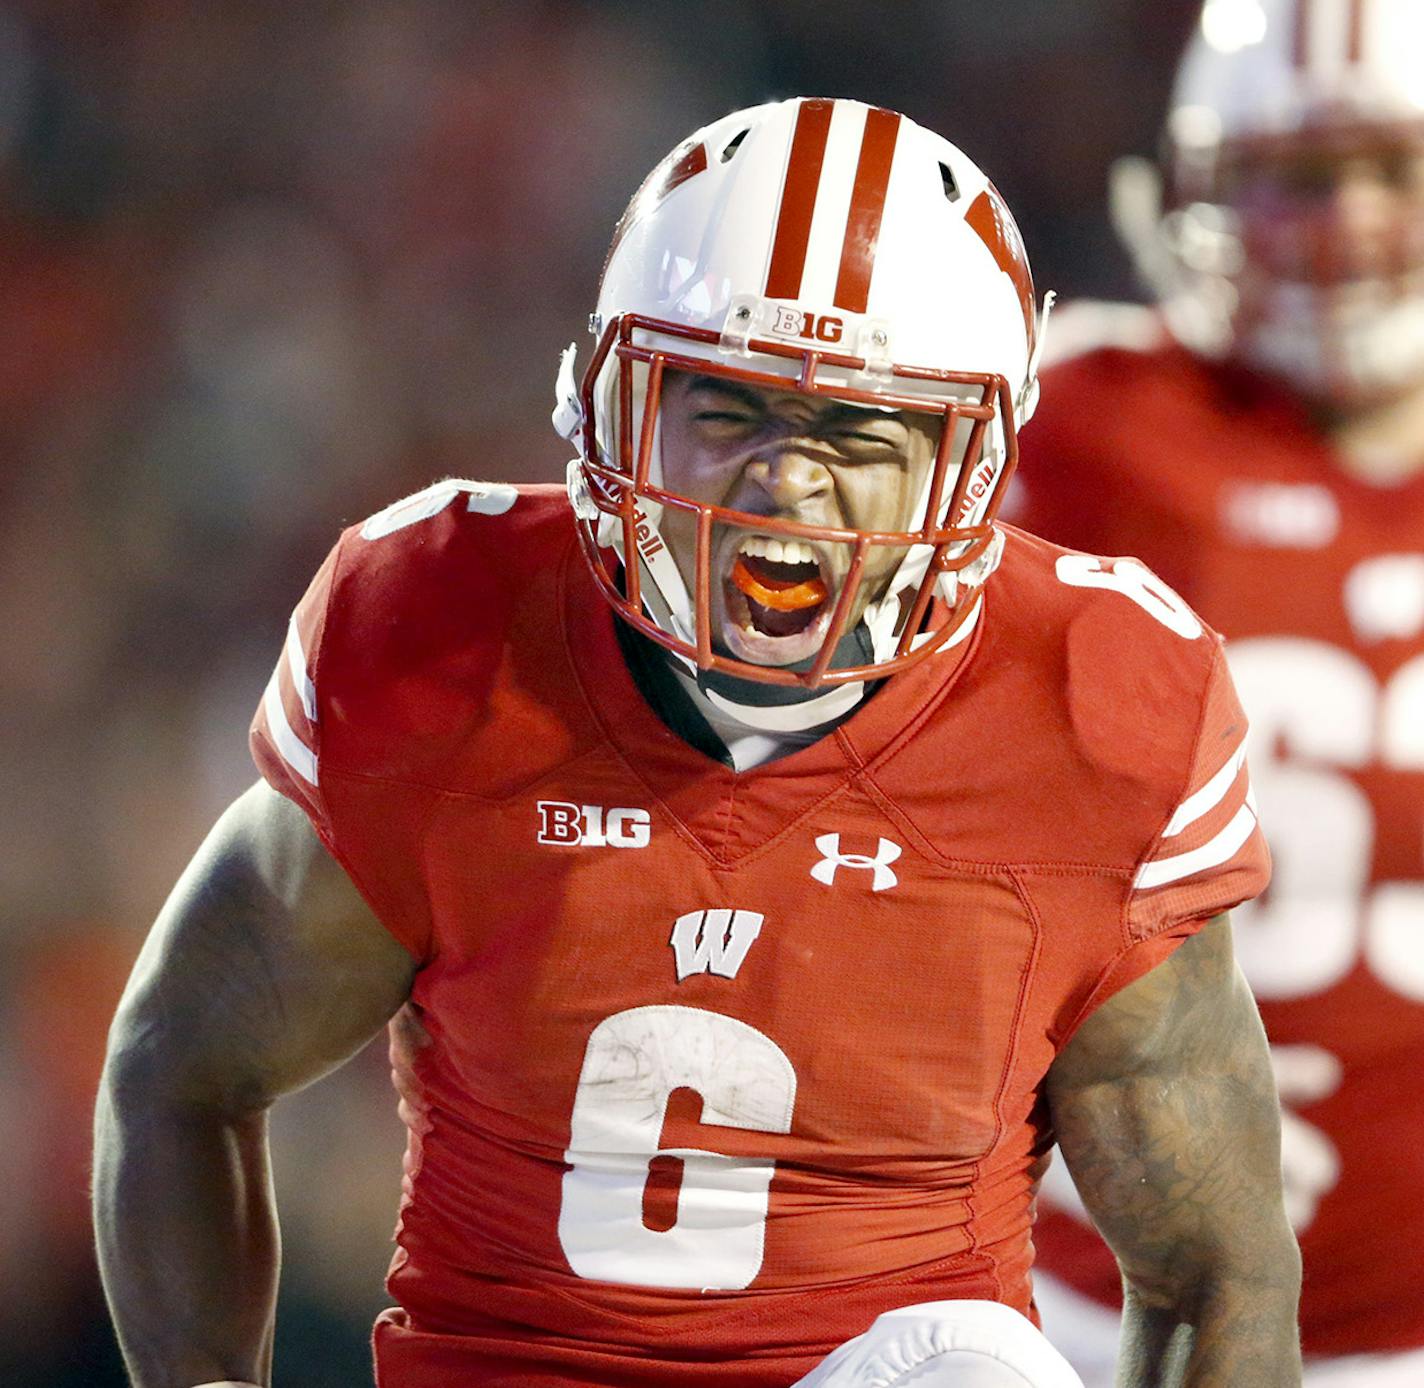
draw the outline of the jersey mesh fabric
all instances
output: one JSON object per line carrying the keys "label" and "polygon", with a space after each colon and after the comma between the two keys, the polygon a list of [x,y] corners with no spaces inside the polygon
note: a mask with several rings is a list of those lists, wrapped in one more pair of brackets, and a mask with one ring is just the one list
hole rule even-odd
{"label": "jersey mesh fabric", "polygon": [[[1051,1137],[1038,1094],[1046,1067],[1090,1009],[1159,961],[1203,920],[1263,886],[1267,861],[1258,835],[1146,909],[1134,881],[1184,797],[1214,763],[1221,672],[1211,632],[1187,641],[1119,592],[1076,589],[1058,580],[1056,548],[1012,533],[978,633],[959,654],[900,675],[828,738],[742,775],[687,746],[654,715],[633,683],[557,492],[527,488],[503,515],[452,504],[371,540],[349,531],[299,608],[317,716],[295,727],[319,762],[313,784],[276,739],[268,703],[254,722],[253,749],[265,777],[304,807],[386,924],[424,963],[392,1033],[393,1068],[410,1140],[390,1290],[399,1304],[376,1327],[377,1374],[383,1384],[785,1385],[893,1306],[958,1297],[998,1301],[1031,1315],[1029,1227],[1036,1178]],[[1100,680],[1067,679],[1074,622],[1105,607],[1116,621],[1082,620],[1073,660],[1101,663]],[[1141,686],[1151,699],[1127,705],[1111,692]]]}

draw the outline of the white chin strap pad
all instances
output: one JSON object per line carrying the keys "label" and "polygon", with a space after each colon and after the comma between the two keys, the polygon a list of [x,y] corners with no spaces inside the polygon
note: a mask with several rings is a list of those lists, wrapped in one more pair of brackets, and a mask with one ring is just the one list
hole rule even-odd
{"label": "white chin strap pad", "polygon": [[931,1302],[900,1308],[880,1315],[867,1331],[838,1348],[792,1388],[1083,1388],[1080,1378],[1030,1321],[1011,1308],[996,1302],[966,1300]]}

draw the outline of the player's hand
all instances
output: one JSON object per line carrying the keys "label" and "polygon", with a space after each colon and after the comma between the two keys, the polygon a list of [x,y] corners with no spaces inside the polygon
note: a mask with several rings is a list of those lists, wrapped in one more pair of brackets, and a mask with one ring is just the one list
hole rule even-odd
{"label": "player's hand", "polygon": [[1339,1060],[1329,1052],[1312,1045],[1280,1045],[1271,1047],[1271,1056],[1282,1106],[1281,1156],[1286,1210],[1293,1228],[1299,1234],[1313,1221],[1319,1202],[1340,1180],[1340,1160],[1335,1147],[1321,1130],[1300,1117],[1291,1106],[1312,1104],[1330,1096],[1339,1086],[1342,1076]]}

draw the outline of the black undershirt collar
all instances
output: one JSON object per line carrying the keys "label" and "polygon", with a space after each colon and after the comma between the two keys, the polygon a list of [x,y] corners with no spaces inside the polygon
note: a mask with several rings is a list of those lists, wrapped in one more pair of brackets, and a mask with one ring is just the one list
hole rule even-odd
{"label": "black undershirt collar", "polygon": [[669,730],[696,750],[728,767],[735,765],[730,752],[687,693],[670,667],[668,653],[615,614],[614,621],[615,633],[625,661],[636,685],[653,711]]}

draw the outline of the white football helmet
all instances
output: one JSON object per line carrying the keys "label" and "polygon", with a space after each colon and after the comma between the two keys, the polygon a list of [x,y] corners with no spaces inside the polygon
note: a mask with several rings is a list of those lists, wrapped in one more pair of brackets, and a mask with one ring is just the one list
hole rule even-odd
{"label": "white football helmet", "polygon": [[866,1331],[837,1349],[791,1388],[1084,1388],[1081,1380],[1064,1358],[1026,1317],[1003,1303],[978,1300],[917,1303],[881,1314]]}
{"label": "white football helmet", "polygon": [[[1289,382],[1308,397],[1347,406],[1401,393],[1424,379],[1424,5],[1417,0],[1207,0],[1178,72],[1165,132],[1162,188],[1143,161],[1126,161],[1114,178],[1114,217],[1161,301],[1169,327],[1184,344],[1205,356],[1231,356]],[[1350,203],[1349,180],[1363,163],[1380,185],[1373,204]]]}
{"label": "white football helmet", "polygon": [[[1018,229],[985,175],[953,145],[897,113],[846,100],[796,99],[736,112],[696,132],[654,169],[616,228],[590,325],[597,346],[579,382],[570,347],[561,365],[554,424],[581,449],[569,470],[569,488],[586,554],[600,588],[625,621],[694,668],[807,691],[898,671],[949,643],[970,612],[1001,548],[992,521],[1016,455],[1016,428],[1032,411],[1042,322]],[[791,390],[885,411],[919,412],[943,422],[938,452],[911,523],[896,533],[831,528],[742,512],[669,491],[663,484],[659,413],[665,372],[693,371],[756,387]],[[730,581],[714,569],[715,533],[728,527],[803,542],[813,551],[844,544],[855,556],[839,593],[821,584],[817,655],[789,666],[754,663],[718,646],[709,609],[713,585]],[[904,554],[890,582],[863,616],[872,659],[837,663],[837,647],[851,620],[866,557],[885,546]],[[680,568],[659,528],[669,507],[696,517],[697,554]]]}

